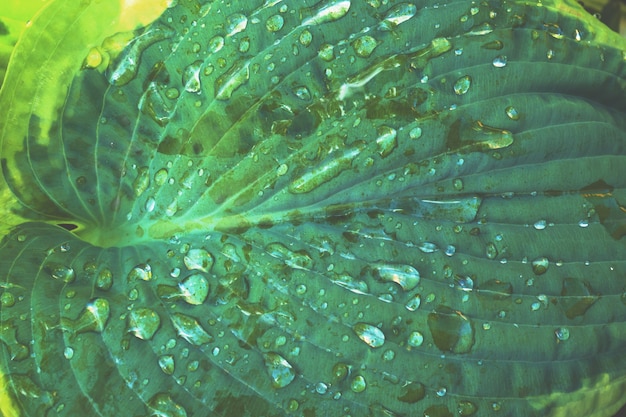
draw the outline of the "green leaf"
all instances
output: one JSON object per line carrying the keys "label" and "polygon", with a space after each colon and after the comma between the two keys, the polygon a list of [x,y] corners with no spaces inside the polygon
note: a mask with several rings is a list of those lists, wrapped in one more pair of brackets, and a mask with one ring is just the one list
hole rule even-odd
{"label": "green leaf", "polygon": [[197,2],[179,0],[151,16],[95,2],[52,2],[20,40],[0,96],[3,176],[14,197],[7,205],[15,219],[0,246],[2,367],[14,408],[23,416],[235,416],[453,415],[612,416],[626,399],[626,81],[626,42],[570,1],[423,4],[418,2],[342,1]]}

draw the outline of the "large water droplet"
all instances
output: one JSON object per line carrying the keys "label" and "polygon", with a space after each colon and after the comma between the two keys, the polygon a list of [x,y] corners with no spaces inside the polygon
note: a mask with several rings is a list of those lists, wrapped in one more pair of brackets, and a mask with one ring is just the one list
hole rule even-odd
{"label": "large water droplet", "polygon": [[460,312],[452,309],[446,306],[438,306],[433,312],[428,315],[427,323],[436,346],[444,352],[448,351],[461,354],[470,352],[474,344],[474,330],[473,325],[469,319]]}
{"label": "large water droplet", "polygon": [[326,1],[320,1],[314,6],[305,8],[300,10],[300,15],[302,19],[302,26],[315,25],[335,21],[346,15],[351,5],[350,0],[328,0]]}
{"label": "large water droplet", "polygon": [[182,82],[184,86],[186,91],[192,93],[196,93],[201,90],[201,86],[200,73],[203,62],[204,61],[198,60],[187,66],[184,70],[182,76]]}
{"label": "large water droplet", "polygon": [[203,344],[213,342],[213,337],[209,335],[195,318],[181,313],[173,313],[171,316],[172,325],[176,328],[179,336],[183,338],[193,345],[199,346]]}
{"label": "large water droplet", "polygon": [[129,327],[128,331],[134,334],[138,338],[144,340],[149,340],[154,336],[160,325],[160,316],[154,311],[147,308],[135,308],[129,314]]}
{"label": "large water droplet", "polygon": [[175,363],[174,356],[172,355],[163,355],[158,358],[158,362],[159,366],[163,372],[167,375],[171,375],[174,373],[175,367]]}
{"label": "large water droplet", "polygon": [[75,273],[72,267],[55,262],[48,262],[45,267],[46,272],[48,272],[52,278],[62,281],[66,283],[70,283],[74,281],[75,277]]}
{"label": "large water droplet", "polygon": [[201,305],[206,299],[209,292],[209,284],[206,278],[198,273],[187,277],[178,285],[181,295],[186,302],[192,305]]}
{"label": "large water droplet", "polygon": [[506,66],[507,64],[507,57],[503,55],[500,55],[493,59],[492,63],[494,67],[498,68],[502,68]]}
{"label": "large water droplet", "polygon": [[382,346],[385,342],[385,336],[383,332],[378,327],[365,323],[358,323],[353,326],[354,333],[364,342],[368,345],[373,348],[377,348]]}
{"label": "large water droplet", "polygon": [[277,242],[273,242],[268,244],[264,249],[272,256],[282,260],[289,267],[297,269],[310,269],[312,266],[312,260],[309,254],[304,251],[292,251],[282,244]]}
{"label": "large water droplet", "polygon": [[209,40],[208,44],[208,48],[210,52],[215,53],[219,52],[223,47],[225,43],[225,38],[219,35],[216,35]]}
{"label": "large water droplet", "polygon": [[204,249],[190,249],[187,253],[183,259],[184,263],[188,270],[198,270],[204,272],[210,272],[214,262],[213,256],[209,252]]}
{"label": "large water droplet", "polygon": [[388,126],[381,126],[377,131],[378,136],[376,139],[376,143],[378,147],[378,152],[381,156],[383,158],[387,157],[397,146],[397,132],[395,129]]}
{"label": "large water droplet", "polygon": [[356,393],[358,393],[362,392],[366,389],[367,385],[366,381],[364,377],[360,375],[357,375],[351,382],[350,386],[352,391]]}
{"label": "large water droplet", "polygon": [[549,262],[548,258],[544,257],[540,257],[532,261],[532,268],[533,272],[537,275],[541,275],[545,273],[549,267]]}
{"label": "large water droplet", "polygon": [[177,403],[171,398],[169,394],[163,393],[157,393],[147,402],[147,406],[152,410],[152,416],[163,417],[187,417],[187,413],[184,407]]}
{"label": "large water droplet", "polygon": [[132,269],[129,273],[127,277],[127,281],[132,282],[138,280],[148,281],[152,279],[152,267],[148,264],[139,264]]}
{"label": "large water droplet", "polygon": [[457,411],[458,415],[463,417],[470,416],[474,415],[475,414],[477,410],[477,406],[473,403],[469,401],[465,400],[461,400],[458,404]]}
{"label": "large water droplet", "polygon": [[270,17],[266,20],[266,29],[270,32],[278,32],[284,25],[284,20],[283,16],[279,14],[275,14]]}
{"label": "large water droplet", "polygon": [[28,347],[18,342],[17,337],[17,328],[13,322],[13,320],[2,321],[0,325],[0,340],[5,344],[8,349],[11,360],[16,361],[20,361],[29,357],[30,355]]}
{"label": "large water droplet", "polygon": [[352,45],[357,56],[365,58],[369,57],[377,46],[378,44],[375,38],[369,35],[365,35],[358,38],[354,41]]}
{"label": "large water droplet", "polygon": [[247,26],[248,20],[246,16],[239,13],[228,16],[227,21],[226,27],[227,37],[232,36],[245,30]]}
{"label": "large water droplet", "polygon": [[420,283],[420,274],[415,268],[409,265],[402,265],[383,264],[375,266],[375,270],[379,279],[385,282],[394,282],[401,286],[404,291],[409,291],[415,288]]}
{"label": "large water droplet", "polygon": [[133,183],[133,190],[136,197],[140,196],[148,189],[150,181],[149,170],[148,166],[139,167],[137,175]]}
{"label": "large water droplet", "polygon": [[459,78],[455,83],[453,87],[455,94],[460,95],[466,94],[471,85],[472,79],[469,75],[465,75],[465,76]]}
{"label": "large water droplet", "polygon": [[392,31],[397,26],[413,17],[417,13],[417,8],[414,4],[408,3],[399,3],[388,10],[384,17],[379,26],[379,30],[384,31]]}
{"label": "large water droplet", "polygon": [[295,371],[289,362],[286,361],[283,357],[278,354],[273,352],[264,354],[265,364],[267,370],[269,374],[274,388],[283,388],[293,381],[295,377]]}
{"label": "large water droplet", "polygon": [[75,333],[92,332],[102,332],[104,329],[110,315],[109,303],[106,299],[100,298],[96,298],[87,304],[85,308],[81,313],[76,320],[61,318],[60,327],[65,330],[68,330]]}

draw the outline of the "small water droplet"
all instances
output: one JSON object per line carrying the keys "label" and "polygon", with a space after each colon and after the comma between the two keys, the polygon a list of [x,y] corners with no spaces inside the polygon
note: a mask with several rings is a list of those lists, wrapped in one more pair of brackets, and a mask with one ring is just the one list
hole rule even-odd
{"label": "small water droplet", "polygon": [[493,242],[488,242],[486,246],[486,248],[485,252],[488,259],[495,259],[498,255],[498,250],[496,246]]}
{"label": "small water droplet", "polygon": [[418,249],[424,253],[432,253],[437,252],[438,248],[434,243],[428,242],[422,242],[418,245]]}
{"label": "small water droplet", "polygon": [[299,41],[301,45],[307,47],[311,44],[312,40],[312,34],[308,29],[304,29],[306,30],[303,30],[299,37]]}
{"label": "small water droplet", "polygon": [[466,76],[461,77],[455,82],[453,87],[455,94],[460,95],[466,94],[468,91],[471,85],[472,79],[469,75],[464,75]]}
{"label": "small water droplet", "polygon": [[397,132],[395,129],[388,126],[380,126],[377,131],[378,136],[376,141],[378,148],[378,152],[381,156],[383,158],[387,157],[397,146]]}
{"label": "small water droplet", "polygon": [[469,401],[465,400],[462,400],[458,402],[458,404],[457,411],[459,416],[465,417],[474,415],[475,414],[477,410],[477,406],[473,403]]}
{"label": "small water droplet", "polygon": [[64,350],[64,357],[69,360],[73,358],[74,354],[74,349],[68,346]]}
{"label": "small water droplet", "polygon": [[540,275],[544,274],[547,270],[549,266],[549,262],[548,258],[544,257],[540,257],[532,261],[532,269],[535,274],[536,275]]}
{"label": "small water droplet", "polygon": [[316,384],[315,389],[316,392],[321,395],[325,394],[328,390],[328,385],[322,382],[320,382]]}
{"label": "small water droplet", "polygon": [[517,109],[512,106],[509,106],[505,108],[505,112],[508,118],[512,120],[516,121],[520,119],[520,115]]}
{"label": "small water droplet", "polygon": [[356,393],[360,393],[364,391],[365,390],[367,385],[364,377],[360,375],[357,375],[351,382],[351,390]]}
{"label": "small water droplet", "polygon": [[533,227],[537,230],[543,230],[547,227],[547,223],[546,220],[537,220],[533,225]]}
{"label": "small water droplet", "polygon": [[272,382],[272,386],[277,389],[285,387],[294,380],[296,374],[291,364],[280,355],[274,352],[271,352],[264,354],[265,365]]}
{"label": "small water droplet", "polygon": [[420,294],[416,294],[408,300],[405,306],[405,308],[409,311],[414,311],[418,309],[420,307],[421,303],[421,298]]}
{"label": "small water droplet", "polygon": [[444,397],[447,393],[447,389],[445,387],[441,387],[436,391],[436,395],[440,397]]}
{"label": "small water droplet", "polygon": [[358,323],[353,326],[354,333],[364,342],[369,346],[373,348],[377,348],[382,346],[385,342],[385,336],[383,332],[378,327],[365,323]]}
{"label": "small water droplet", "polygon": [[300,85],[302,86],[296,86],[293,90],[294,94],[300,99],[304,101],[310,101],[312,97],[309,89],[305,86]]}
{"label": "small water droplet", "polygon": [[136,280],[149,281],[152,279],[152,267],[148,264],[139,264],[132,269],[129,273],[127,277],[127,282],[132,282]]}
{"label": "small water droplet", "polygon": [[410,130],[409,135],[410,138],[415,140],[416,139],[420,138],[422,135],[422,129],[419,127],[415,127]]}
{"label": "small water droplet", "polygon": [[504,55],[500,55],[493,59],[492,63],[494,67],[498,68],[502,68],[506,66],[507,64],[507,57]]}
{"label": "small water droplet", "polygon": [[160,316],[154,311],[147,308],[135,308],[129,314],[128,331],[134,334],[138,338],[144,340],[150,340],[154,335],[160,326]]}
{"label": "small water droplet", "polygon": [[163,372],[167,375],[171,375],[174,373],[175,367],[175,363],[174,356],[172,355],[163,355],[158,358],[158,362],[159,366]]}
{"label": "small water droplet", "polygon": [[569,339],[570,335],[569,329],[565,328],[562,327],[555,330],[555,335],[559,341],[565,341]]}
{"label": "small water droplet", "polygon": [[407,342],[409,346],[414,347],[418,347],[422,345],[424,340],[423,334],[418,331],[414,331],[409,334]]}

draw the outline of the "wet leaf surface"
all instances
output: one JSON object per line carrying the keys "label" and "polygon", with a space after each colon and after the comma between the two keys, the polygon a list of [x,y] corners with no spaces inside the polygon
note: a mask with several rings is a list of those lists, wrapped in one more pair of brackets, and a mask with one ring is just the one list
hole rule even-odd
{"label": "wet leaf surface", "polygon": [[1,364],[15,407],[23,416],[405,416],[611,416],[623,405],[626,391],[626,123],[625,42],[571,2],[511,3],[346,1],[179,2],[133,31],[93,28],[83,41],[75,38],[85,16],[96,15],[100,6],[91,3],[69,6],[54,1],[26,33],[0,96],[3,175],[17,202],[6,203],[24,222],[8,231],[0,246]]}

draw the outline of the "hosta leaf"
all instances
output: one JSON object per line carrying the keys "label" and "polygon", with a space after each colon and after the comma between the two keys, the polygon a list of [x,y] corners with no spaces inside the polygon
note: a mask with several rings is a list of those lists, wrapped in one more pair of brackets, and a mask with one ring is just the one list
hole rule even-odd
{"label": "hosta leaf", "polygon": [[406,415],[611,416],[623,405],[626,388],[626,171],[625,42],[571,1],[499,2],[261,1],[205,2],[51,2],[24,34],[15,50],[1,95],[2,173],[13,196],[5,205],[21,223],[9,229],[0,246],[2,368],[16,415],[33,416],[286,416]]}

